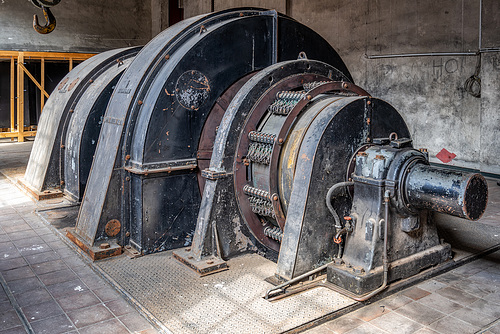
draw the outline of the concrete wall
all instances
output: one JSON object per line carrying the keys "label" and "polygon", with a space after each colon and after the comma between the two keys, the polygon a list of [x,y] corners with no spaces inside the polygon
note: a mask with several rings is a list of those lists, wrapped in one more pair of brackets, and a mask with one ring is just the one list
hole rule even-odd
{"label": "concrete wall", "polygon": [[[438,56],[402,57],[378,59],[370,59],[366,56],[394,54],[446,52],[455,53],[476,51],[480,48],[500,47],[500,35],[497,30],[500,23],[500,0],[482,0],[481,40],[479,36],[480,0],[408,0],[404,1],[388,0],[353,0],[349,1],[331,0],[290,0],[286,1],[214,0],[216,10],[241,5],[274,8],[289,15],[320,33],[340,54],[353,75],[355,82],[373,95],[384,99],[393,105],[402,113],[412,132],[415,146],[428,148],[432,161],[441,162],[434,157],[443,147],[457,156],[450,164],[500,174],[500,149],[498,143],[500,132],[500,115],[498,107],[500,103],[500,53],[483,53],[481,66],[482,98],[471,97],[463,88],[465,80],[474,73],[478,56],[464,56],[458,55]],[[189,0],[190,4],[201,1]]]}
{"label": "concrete wall", "polygon": [[[500,131],[500,116],[496,106],[500,104],[500,54],[496,52],[481,53],[482,97],[472,97],[463,88],[465,80],[474,73],[478,57],[461,55],[404,57],[372,59],[366,56],[395,54],[449,52],[453,53],[475,51],[479,49],[500,47],[500,36],[497,32],[500,21],[500,0],[421,0],[415,1],[375,0],[182,0],[185,18],[216,10],[242,6],[272,8],[289,15],[314,29],[330,42],[343,58],[357,83],[375,96],[383,98],[400,110],[410,127],[416,147],[427,147],[433,161],[440,162],[434,157],[443,147],[458,156],[449,164],[500,174],[500,150],[496,142]],[[42,13],[27,0],[0,0],[0,49],[9,50],[95,52],[121,47],[145,44],[155,35],[168,26],[168,11],[167,0],[123,0],[119,2],[108,0],[64,0],[52,9],[58,21],[57,29],[49,35],[39,35],[31,27],[32,15],[36,13],[44,21]],[[480,1],[482,5],[481,29],[479,24]]]}
{"label": "concrete wall", "polygon": [[152,36],[152,28],[151,1],[135,0],[123,0],[119,1],[103,0],[63,0],[51,10],[57,21],[57,27],[51,34],[41,35],[34,31],[32,27],[33,14],[37,14],[41,25],[46,24],[42,11],[34,6],[27,0],[0,0],[0,50],[37,51],[94,52],[129,46],[142,45],[148,42]]}

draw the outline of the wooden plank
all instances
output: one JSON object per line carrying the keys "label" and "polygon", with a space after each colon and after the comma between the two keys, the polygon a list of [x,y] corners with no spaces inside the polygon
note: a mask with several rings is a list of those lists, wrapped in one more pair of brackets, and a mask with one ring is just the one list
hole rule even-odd
{"label": "wooden plank", "polygon": [[[68,60],[68,62],[71,57],[75,60],[85,60],[97,54],[94,53],[75,53],[53,52],[22,52],[24,54],[24,58],[29,59],[40,59],[44,58],[46,60]],[[0,58],[10,59],[12,57],[17,57],[21,52],[15,51],[4,51],[0,50]]]}
{"label": "wooden plank", "polygon": [[15,62],[14,57],[11,57],[10,79],[10,89],[11,87],[10,95],[11,99],[10,108],[10,127],[11,131],[15,131]]}
{"label": "wooden plank", "polygon": [[17,122],[18,142],[24,142],[24,73],[22,69],[24,60],[24,55],[21,51],[18,55],[17,70]]}
{"label": "wooden plank", "polygon": [[[41,60],[41,83],[40,81],[41,87],[41,91],[45,91],[45,60],[43,57]],[[44,94],[41,94],[40,109],[40,114],[43,110],[45,101],[45,97]]]}
{"label": "wooden plank", "polygon": [[20,64],[20,67],[25,74],[30,78],[41,91],[43,95],[45,95],[48,99],[49,95],[44,89],[43,89],[41,85],[33,76],[23,64]]}
{"label": "wooden plank", "polygon": [[[0,132],[0,138],[12,138],[19,137],[19,132],[17,131],[13,131],[15,132]],[[23,131],[23,137],[27,137],[34,136],[36,135],[36,131]]]}
{"label": "wooden plank", "polygon": [[[42,93],[40,103],[42,111],[45,104],[45,99],[50,96],[45,90],[45,61],[68,61],[70,69],[72,69],[75,61],[83,61],[95,55],[94,53],[74,53],[52,52],[25,52],[0,50],[0,59],[6,59],[11,61],[11,66],[10,73],[11,84],[10,125],[10,131],[0,133],[0,138],[17,138],[19,142],[24,141],[24,137],[29,136],[34,136],[37,131],[29,131],[29,128],[24,128],[24,72],[32,80]],[[41,60],[41,82],[39,83],[24,65],[25,60]],[[17,70],[17,85],[16,82],[16,68]],[[17,97],[16,94],[16,84],[17,86]],[[17,67],[15,62],[17,58]]]}

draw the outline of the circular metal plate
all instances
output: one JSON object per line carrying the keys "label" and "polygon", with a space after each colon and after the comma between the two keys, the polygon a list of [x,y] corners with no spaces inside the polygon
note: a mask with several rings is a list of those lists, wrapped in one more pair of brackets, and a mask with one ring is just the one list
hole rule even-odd
{"label": "circular metal plate", "polygon": [[197,110],[208,99],[211,88],[208,78],[201,72],[195,70],[191,70],[183,73],[177,81],[175,92],[176,99],[183,108]]}
{"label": "circular metal plate", "polygon": [[109,220],[105,227],[105,233],[110,237],[114,237],[118,235],[120,231],[121,227],[121,223],[116,219]]}

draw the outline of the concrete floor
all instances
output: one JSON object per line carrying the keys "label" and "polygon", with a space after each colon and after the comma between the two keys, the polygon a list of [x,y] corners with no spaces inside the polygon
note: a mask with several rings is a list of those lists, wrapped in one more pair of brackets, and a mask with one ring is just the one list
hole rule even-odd
{"label": "concrete floor", "polygon": [[[45,203],[34,203],[12,184],[10,180],[0,173],[0,281],[3,287],[0,291],[0,333],[23,333],[27,332],[56,334],[61,333],[157,333],[150,323],[119,293],[114,289],[77,253],[57,234],[56,230],[43,222],[33,211],[41,206],[61,205],[57,201]],[[500,333],[500,251],[475,261],[362,307],[355,311],[308,330],[308,334],[355,333]],[[0,170],[13,178],[22,176],[32,143],[13,143],[0,141]],[[500,189],[494,181],[490,183],[490,203],[484,218],[484,224],[499,228],[495,238],[500,235]],[[255,328],[248,328],[241,333],[256,333]]]}

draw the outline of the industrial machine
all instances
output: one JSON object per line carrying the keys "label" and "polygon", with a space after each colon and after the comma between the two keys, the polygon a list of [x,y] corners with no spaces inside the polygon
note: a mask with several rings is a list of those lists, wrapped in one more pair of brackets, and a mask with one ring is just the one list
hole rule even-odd
{"label": "industrial machine", "polygon": [[[86,185],[81,204],[76,226],[67,235],[95,260],[120,253],[123,247],[136,256],[172,249],[176,258],[203,276],[228,269],[225,259],[247,252],[257,252],[277,262],[276,276],[279,290],[294,281],[325,270],[330,284],[357,298],[366,299],[384,289],[389,282],[413,275],[426,268],[442,263],[451,257],[450,246],[439,238],[430,212],[437,211],[473,220],[479,219],[487,205],[487,185],[482,175],[458,172],[429,165],[426,149],[413,149],[411,136],[402,116],[388,103],[372,96],[354,83],[344,63],[327,42],[310,29],[288,17],[275,12],[252,8],[238,8],[191,18],[171,27],[155,38],[137,54],[115,84],[104,114],[90,174],[78,174]],[[35,147],[59,147],[60,138],[42,139],[36,138]],[[76,155],[59,156],[67,167],[80,158]],[[68,176],[61,173],[61,188],[64,193]],[[34,149],[29,166],[37,166],[32,159],[41,159]],[[56,160],[45,155],[44,167]],[[68,112],[66,124],[75,116]],[[80,146],[89,146],[83,137]],[[41,117],[52,117],[45,110]]]}

